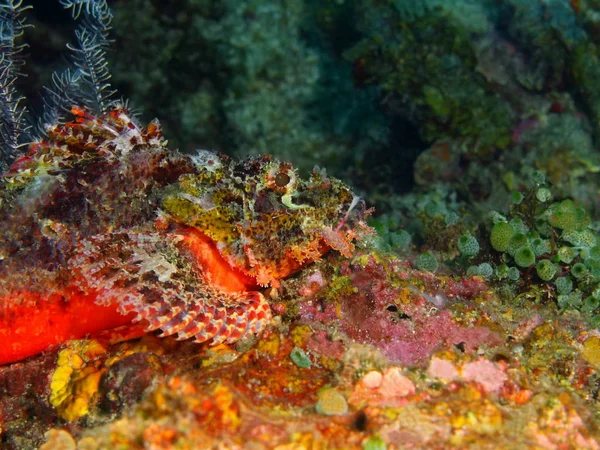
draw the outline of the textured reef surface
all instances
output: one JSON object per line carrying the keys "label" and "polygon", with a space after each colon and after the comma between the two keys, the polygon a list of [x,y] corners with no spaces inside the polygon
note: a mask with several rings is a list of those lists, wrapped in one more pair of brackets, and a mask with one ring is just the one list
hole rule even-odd
{"label": "textured reef surface", "polygon": [[[0,2],[0,449],[366,449],[600,449],[600,153],[600,3],[596,0],[174,0],[74,0],[20,2]],[[57,61],[75,27],[66,70]],[[113,86],[131,102],[113,101]]]}
{"label": "textured reef surface", "polygon": [[349,259],[333,253],[293,277],[281,280],[280,286],[267,295],[275,316],[260,337],[214,346],[147,334],[143,338],[110,345],[103,339],[72,340],[41,355],[0,368],[3,433],[10,448],[26,448],[47,439],[42,448],[564,448],[598,448],[593,403],[597,393],[596,367],[600,364],[600,337],[576,315],[560,316],[541,306],[528,309],[504,303],[481,277],[459,278],[419,271],[401,259],[362,249]]}

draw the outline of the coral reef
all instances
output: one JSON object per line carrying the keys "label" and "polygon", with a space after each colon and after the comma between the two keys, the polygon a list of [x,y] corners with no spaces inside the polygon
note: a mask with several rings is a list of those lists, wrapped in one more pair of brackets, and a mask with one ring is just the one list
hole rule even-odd
{"label": "coral reef", "polygon": [[[409,0],[191,1],[114,0],[60,0],[74,17],[63,16],[52,2],[36,2],[33,12],[19,2],[1,1],[0,150],[0,339],[0,447],[9,449],[199,448],[466,449],[599,449],[600,266],[598,182],[600,3],[595,0]],[[79,16],[67,71],[51,59]],[[141,111],[141,121],[123,103],[110,100],[109,64],[114,72],[113,84]],[[19,92],[29,93],[46,83],[43,99],[26,105]]]}
{"label": "coral reef", "polygon": [[[66,448],[104,448],[114,446],[168,448],[179,446],[213,448],[226,444],[232,447],[283,448],[325,445],[330,448],[362,448],[379,442],[382,447],[445,448],[519,448],[564,446],[576,448],[597,448],[594,416],[589,408],[597,390],[595,372],[600,338],[586,327],[579,314],[558,315],[556,310],[537,307],[534,314],[499,298],[481,278],[451,278],[415,270],[398,258],[363,251],[350,260],[330,253],[318,267],[307,268],[298,276],[282,280],[273,310],[282,314],[274,327],[252,346],[202,346],[151,336],[102,348],[97,341],[73,341],[61,349],[0,370],[0,379],[10,381],[11,395],[2,395],[3,422],[5,441],[12,447],[43,442],[47,449],[65,441]],[[16,418],[36,394],[35,410],[46,411],[44,430],[56,426],[43,437],[34,430],[24,435]],[[14,376],[22,376],[23,371],[40,375],[38,383],[15,382]],[[75,421],[80,427],[60,431],[60,424]],[[60,396],[63,408],[51,408]]]}

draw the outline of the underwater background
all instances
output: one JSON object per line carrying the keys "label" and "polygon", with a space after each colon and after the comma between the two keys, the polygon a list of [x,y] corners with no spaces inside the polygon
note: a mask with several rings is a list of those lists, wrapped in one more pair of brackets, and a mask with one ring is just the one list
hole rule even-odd
{"label": "underwater background", "polygon": [[[108,0],[113,16],[110,49],[107,53],[112,85],[144,125],[158,117],[170,147],[191,155],[204,148],[238,158],[266,154],[292,163],[304,177],[317,166],[347,184],[373,209],[367,222],[376,231],[362,241],[351,258],[331,254],[285,281],[272,298],[277,330],[251,347],[214,351],[148,337],[127,347],[104,348],[75,344],[67,350],[80,355],[92,353],[60,383],[52,376],[62,363],[55,353],[0,369],[0,448],[46,448],[277,448],[281,450],[340,448],[430,448],[559,449],[600,448],[600,240],[600,0]],[[51,84],[52,72],[65,67],[64,51],[78,23],[56,1],[38,0],[27,13],[25,75],[15,85],[28,99],[32,115],[42,107],[38,93]],[[41,373],[68,391],[58,406],[52,383],[34,383]]]}
{"label": "underwater background", "polygon": [[[309,172],[317,164],[355,186],[381,213],[403,209],[413,216],[419,208],[400,197],[427,196],[444,208],[495,209],[508,207],[508,193],[520,184],[521,171],[531,168],[544,170],[561,196],[573,196],[595,211],[594,138],[597,132],[598,6],[594,1],[417,0],[413,1],[163,1],[135,0],[108,2],[113,12],[112,49],[108,54],[113,86],[146,121],[158,116],[172,146],[189,153],[200,147],[242,156],[268,152]],[[43,85],[50,85],[50,71],[64,67],[64,50],[76,26],[69,13],[52,2],[38,1],[29,13],[33,27],[24,36],[29,44],[28,78],[21,82],[32,102]]]}

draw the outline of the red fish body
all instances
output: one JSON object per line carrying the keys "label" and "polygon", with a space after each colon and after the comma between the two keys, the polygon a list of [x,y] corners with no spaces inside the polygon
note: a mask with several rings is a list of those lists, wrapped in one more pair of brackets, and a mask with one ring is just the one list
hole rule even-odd
{"label": "red fish body", "polygon": [[132,335],[161,329],[161,335],[212,343],[232,342],[262,331],[271,317],[270,307],[258,288],[274,285],[332,248],[348,254],[355,238],[369,229],[363,224],[356,198],[344,184],[316,170],[307,181],[301,180],[291,165],[264,156],[237,161],[204,150],[190,157],[168,149],[156,121],[144,129],[132,120],[126,109],[118,108],[96,119],[81,109],[74,109],[75,121],[50,130],[47,140],[30,145],[30,154],[16,161],[0,183],[0,324],[0,364],[17,361],[69,340],[124,326],[131,327]]}

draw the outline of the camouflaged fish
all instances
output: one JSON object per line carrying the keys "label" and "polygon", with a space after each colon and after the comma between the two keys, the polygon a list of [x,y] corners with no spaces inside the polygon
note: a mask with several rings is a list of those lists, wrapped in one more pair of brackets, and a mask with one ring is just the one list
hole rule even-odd
{"label": "camouflaged fish", "polygon": [[237,161],[205,150],[191,156],[169,150],[156,120],[143,129],[124,108],[119,107],[97,118],[80,108],[73,108],[74,121],[51,129],[46,139],[29,145],[29,154],[16,161],[0,182],[0,364],[19,360],[71,339],[119,328],[121,338],[127,338],[127,328],[143,327],[144,332],[159,330],[160,335],[216,344],[231,343],[264,330],[271,318],[271,309],[260,289],[273,286],[333,248],[349,257],[355,241],[370,230],[364,223],[364,204],[344,184],[316,169],[303,181],[291,165],[266,156]]}

